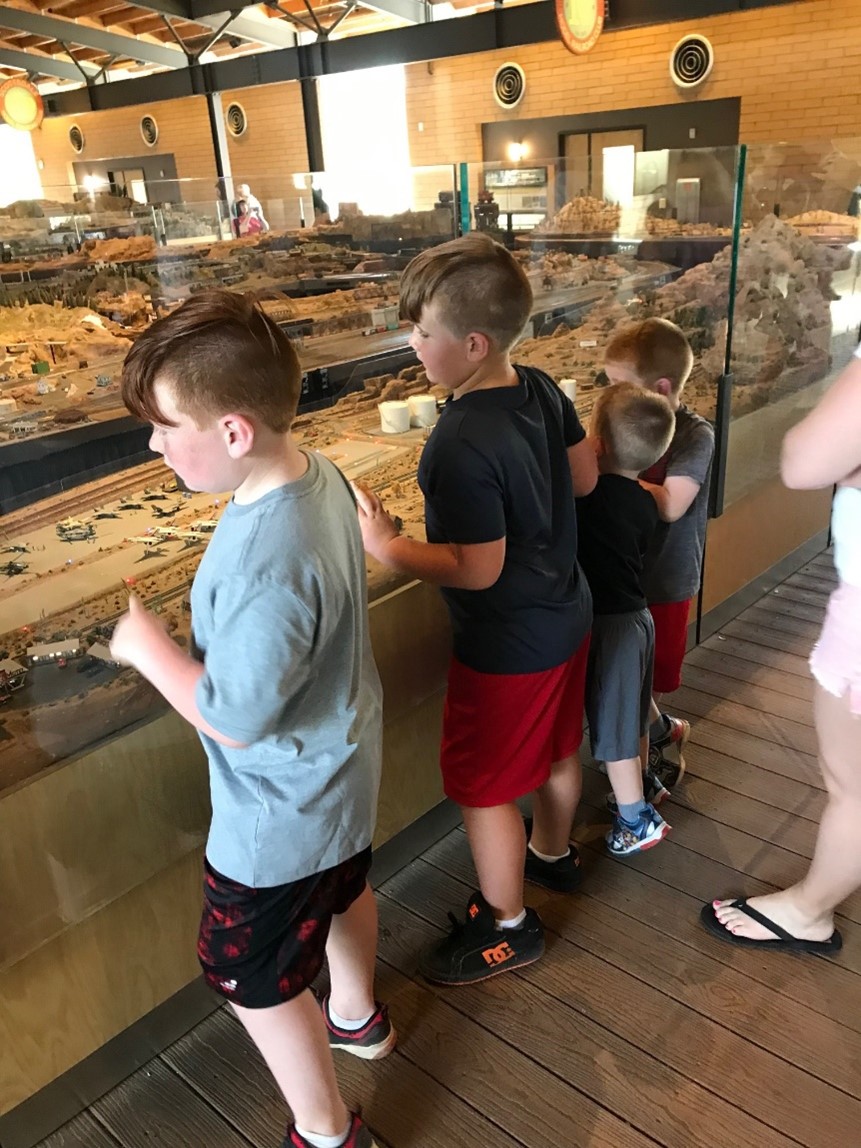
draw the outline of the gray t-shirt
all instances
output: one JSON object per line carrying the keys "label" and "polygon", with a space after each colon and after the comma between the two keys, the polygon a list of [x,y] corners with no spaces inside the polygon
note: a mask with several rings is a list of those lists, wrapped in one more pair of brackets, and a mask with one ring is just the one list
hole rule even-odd
{"label": "gray t-shirt", "polygon": [[669,477],[681,476],[691,478],[701,486],[693,502],[684,515],[674,523],[659,523],[645,561],[643,584],[648,604],[661,604],[685,601],[698,593],[706,534],[710,474],[714,448],[714,431],[707,421],[684,406],[677,409],[674,435],[665,457],[641,477],[661,485]]}
{"label": "gray t-shirt", "polygon": [[209,762],[213,816],[206,853],[209,863],[223,875],[251,887],[270,887],[320,872],[353,856],[371,844],[381,768],[381,688],[369,640],[365,556],[351,491],[332,462],[310,453],[307,474],[248,505],[228,504],[200,565],[191,594],[193,646],[206,668],[195,693],[200,712],[215,729],[247,748],[230,749],[201,734]]}

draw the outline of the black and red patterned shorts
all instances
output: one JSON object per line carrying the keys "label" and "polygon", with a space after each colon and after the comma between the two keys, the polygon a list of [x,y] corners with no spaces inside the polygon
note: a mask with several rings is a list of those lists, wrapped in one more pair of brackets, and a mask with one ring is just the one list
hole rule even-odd
{"label": "black and red patterned shorts", "polygon": [[251,888],[221,875],[205,861],[204,904],[197,949],[206,981],[215,992],[243,1008],[270,1008],[295,997],[309,987],[320,971],[333,915],[345,913],[364,890],[373,855],[370,846],[356,856],[332,868],[296,881],[268,888]]}

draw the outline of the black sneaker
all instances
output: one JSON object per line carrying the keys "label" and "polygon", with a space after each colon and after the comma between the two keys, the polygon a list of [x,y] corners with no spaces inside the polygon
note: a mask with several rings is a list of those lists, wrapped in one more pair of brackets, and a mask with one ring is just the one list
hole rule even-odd
{"label": "black sneaker", "polygon": [[475,892],[468,902],[466,920],[462,922],[449,912],[452,929],[448,937],[421,955],[419,966],[421,974],[432,983],[454,985],[478,982],[507,971],[533,963],[544,954],[544,932],[540,919],[534,910],[527,908],[525,921],[517,928],[497,929],[493,912],[480,892]]}
{"label": "black sneaker", "polygon": [[689,721],[666,714],[661,714],[666,724],[666,732],[655,740],[650,739],[649,750],[649,767],[666,789],[670,790],[676,786],[684,774],[686,765],[683,750],[689,738],[691,729]]}
{"label": "black sneaker", "polygon": [[389,1054],[394,1048],[397,1042],[397,1034],[389,1019],[387,1006],[375,1002],[377,1006],[376,1011],[359,1030],[344,1030],[333,1023],[329,1011],[329,995],[327,994],[321,1006],[328,1033],[330,1048],[346,1051],[360,1058],[370,1060],[379,1059]]}
{"label": "black sneaker", "polygon": [[[370,1131],[357,1114],[352,1114],[350,1130],[342,1148],[379,1148]],[[286,1136],[282,1144],[282,1148],[312,1148],[309,1142],[297,1132],[294,1125],[289,1125]]]}
{"label": "black sneaker", "polygon": [[[569,855],[553,862],[547,862],[538,857],[527,847],[524,876],[526,881],[555,892],[574,892],[580,887],[582,879],[579,854],[575,846],[569,842]],[[524,818],[527,842],[531,836],[532,826],[532,818]]]}

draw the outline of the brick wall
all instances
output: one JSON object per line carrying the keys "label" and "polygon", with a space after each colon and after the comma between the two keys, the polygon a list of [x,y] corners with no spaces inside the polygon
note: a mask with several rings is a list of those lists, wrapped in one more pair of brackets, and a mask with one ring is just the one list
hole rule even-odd
{"label": "brick wall", "polygon": [[[408,66],[407,75],[408,110],[412,164],[481,160],[481,123],[730,97],[741,97],[740,139],[744,142],[848,137],[858,132],[858,83],[861,70],[861,0],[800,0],[795,4],[604,34],[591,54],[576,58],[557,41]],[[711,76],[693,95],[680,95],[669,76],[669,53],[679,38],[689,32],[701,32],[712,41],[716,61]],[[515,112],[500,109],[492,96],[492,79],[497,66],[509,60],[518,61],[526,73],[526,94]]]}
{"label": "brick wall", "polygon": [[[141,117],[146,114],[153,115],[159,127],[159,138],[153,150],[159,153],[174,153],[178,179],[194,181],[183,186],[183,198],[189,201],[214,200],[216,172],[205,99],[200,96],[67,117],[46,118],[32,137],[36,159],[44,161],[41,177],[46,197],[66,198],[69,188],[75,185],[71,163],[140,155],[148,150],[141,137],[139,126]],[[84,134],[85,146],[80,156],[74,152],[67,136],[71,124],[78,124]]]}

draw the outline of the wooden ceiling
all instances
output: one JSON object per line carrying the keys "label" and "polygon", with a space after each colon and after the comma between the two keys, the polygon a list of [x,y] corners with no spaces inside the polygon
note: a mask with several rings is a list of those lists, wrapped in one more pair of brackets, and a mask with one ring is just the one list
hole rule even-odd
{"label": "wooden ceiling", "polygon": [[184,66],[188,58],[207,52],[203,60],[291,46],[297,33],[306,41],[317,38],[322,29],[334,38],[400,27],[426,18],[425,0],[271,0],[270,4],[245,5],[239,0],[224,0],[224,7],[245,9],[234,20],[212,0],[155,0],[134,4],[121,0],[13,0],[0,6],[0,79],[27,71],[35,78],[76,87],[84,83],[84,73],[97,77],[103,71],[137,74]]}

